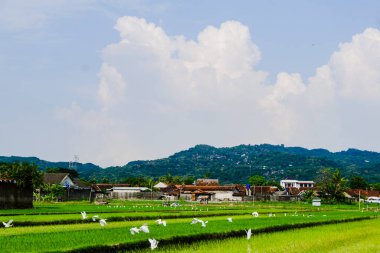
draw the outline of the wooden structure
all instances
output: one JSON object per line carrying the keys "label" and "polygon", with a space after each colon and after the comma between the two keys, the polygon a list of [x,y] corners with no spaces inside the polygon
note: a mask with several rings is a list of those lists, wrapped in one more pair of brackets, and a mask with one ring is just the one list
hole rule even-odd
{"label": "wooden structure", "polygon": [[17,182],[12,179],[0,179],[0,209],[10,209],[33,208],[33,192],[32,188],[21,188],[17,186]]}

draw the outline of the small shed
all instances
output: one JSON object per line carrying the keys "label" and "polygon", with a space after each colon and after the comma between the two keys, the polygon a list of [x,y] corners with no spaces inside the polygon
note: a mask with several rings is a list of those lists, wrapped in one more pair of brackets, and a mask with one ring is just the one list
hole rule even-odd
{"label": "small shed", "polygon": [[312,206],[319,206],[317,207],[321,206],[321,199],[319,198],[314,198],[312,201]]}

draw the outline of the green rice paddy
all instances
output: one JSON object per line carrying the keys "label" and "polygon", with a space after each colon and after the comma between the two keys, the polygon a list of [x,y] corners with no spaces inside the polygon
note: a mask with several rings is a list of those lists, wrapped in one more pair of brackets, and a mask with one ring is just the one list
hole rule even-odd
{"label": "green rice paddy", "polygon": [[[368,221],[366,220],[342,224],[349,226],[353,224],[366,224],[374,221],[378,222],[379,213],[374,209],[360,211],[354,209],[350,206],[337,208],[333,206],[321,208],[312,207],[308,204],[290,203],[258,203],[254,206],[250,203],[228,203],[201,205],[194,203],[184,203],[178,207],[166,207],[157,201],[122,201],[103,206],[82,202],[45,204],[36,204],[34,209],[26,210],[8,210],[0,212],[0,221],[14,220],[14,227],[0,229],[0,238],[1,252],[118,252],[146,249],[150,250],[148,238],[154,238],[160,242],[158,249],[171,250],[184,250],[189,247],[203,248],[193,242],[214,243],[216,238],[223,238],[223,243],[231,240],[241,240],[240,246],[244,243],[248,248],[244,229],[251,228],[253,233],[251,245],[252,252],[256,252],[253,241],[259,238],[276,234],[271,232],[280,231],[279,235],[289,233],[288,229],[299,228],[293,231],[307,230],[306,226],[317,226],[316,231],[323,227],[317,225],[362,219],[375,218]],[[147,224],[150,230],[150,234],[142,233],[131,235],[130,228]],[[107,219],[108,224],[102,227],[91,219],[94,214]],[[202,227],[198,224],[191,225],[191,220],[196,217],[208,222],[206,227]],[[164,218],[167,222],[166,228],[155,223],[157,218]],[[83,221],[80,211],[86,211],[88,218]],[[256,219],[250,214],[254,211],[258,211],[260,215]],[[227,217],[233,217],[233,223],[227,222]]]}

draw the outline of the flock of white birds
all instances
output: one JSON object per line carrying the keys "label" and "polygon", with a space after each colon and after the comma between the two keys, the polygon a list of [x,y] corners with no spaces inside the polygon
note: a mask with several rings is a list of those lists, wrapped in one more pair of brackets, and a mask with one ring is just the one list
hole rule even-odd
{"label": "flock of white birds", "polygon": [[[149,228],[147,224],[143,224],[143,225],[139,227],[140,228],[134,227],[130,228],[130,231],[131,235],[139,234],[141,232],[146,233],[150,233]],[[103,227],[107,224],[106,219],[98,217],[100,216],[98,215],[93,215],[91,218],[93,222],[99,221],[100,226]],[[205,228],[208,222],[197,218],[193,218],[190,224],[193,225],[198,223],[201,224],[201,227]],[[158,243],[160,242],[153,238],[149,238],[149,239],[151,250],[153,250],[158,247]],[[166,221],[161,219],[157,219],[155,222],[159,225],[166,227],[167,225]],[[4,228],[8,228],[13,226],[13,220],[9,220],[8,222],[2,222],[4,226]],[[250,240],[252,233],[252,229],[247,229],[249,230],[245,230],[247,236],[247,240]],[[85,220],[88,218],[87,214],[85,211],[81,212],[82,219]],[[252,212],[252,216],[256,218],[260,216],[259,215],[258,212],[254,211],[256,212]],[[233,221],[232,217],[228,217],[227,220],[229,222],[233,222]],[[270,217],[274,217],[277,215],[270,213],[267,215]],[[298,216],[297,212],[291,215],[294,216]],[[308,215],[308,217],[312,217],[314,215]],[[287,216],[287,213],[284,213],[284,216]],[[304,213],[303,216],[305,216]],[[322,215],[325,216],[327,215]]]}
{"label": "flock of white birds", "polygon": [[[130,228],[130,231],[131,235],[139,234],[140,232],[149,233],[149,228],[147,224],[146,223],[144,224],[138,228],[139,227],[134,227]],[[205,221],[197,218],[193,218],[190,224],[193,225],[199,223],[201,224],[201,227],[205,228],[208,221]],[[148,240],[150,243],[151,250],[157,249],[159,241],[153,238],[149,238]],[[92,221],[94,221],[99,220],[99,224],[103,227],[107,224],[105,219],[100,218],[98,215],[94,215],[93,217],[92,215]],[[157,219],[155,222],[159,225],[165,226],[166,228],[167,224],[166,221],[161,219]],[[252,234],[251,229],[247,229],[249,230],[245,230],[247,235],[247,240],[249,240],[250,239]],[[87,219],[87,214],[85,211],[81,212],[82,218],[83,220]],[[258,212],[253,212],[252,215],[254,217],[259,217],[259,216]],[[232,217],[228,217],[227,220],[229,222],[233,222],[233,221]],[[273,217],[272,212],[271,214],[270,212],[269,217]],[[9,223],[11,224],[13,222],[12,219]],[[6,223],[3,222],[4,227]]]}

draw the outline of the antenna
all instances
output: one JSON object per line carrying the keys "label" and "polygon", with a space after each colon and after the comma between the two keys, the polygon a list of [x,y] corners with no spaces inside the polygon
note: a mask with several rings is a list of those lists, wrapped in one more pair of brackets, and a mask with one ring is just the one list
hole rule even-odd
{"label": "antenna", "polygon": [[79,157],[78,155],[74,155],[74,156],[73,160],[69,162],[69,169],[73,169],[76,170],[77,165],[79,162]]}

